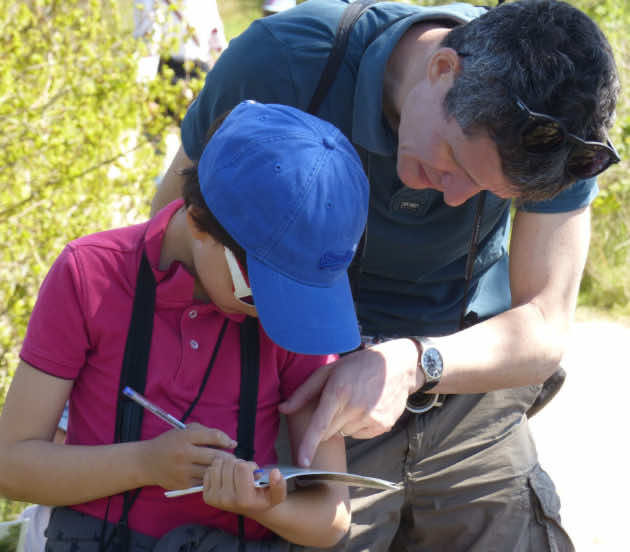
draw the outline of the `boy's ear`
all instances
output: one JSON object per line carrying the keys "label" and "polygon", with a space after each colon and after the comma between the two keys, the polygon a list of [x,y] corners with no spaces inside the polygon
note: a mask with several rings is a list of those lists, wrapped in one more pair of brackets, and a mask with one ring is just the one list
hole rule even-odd
{"label": "boy's ear", "polygon": [[200,230],[195,221],[193,215],[195,208],[193,205],[189,205],[186,209],[186,219],[190,233],[193,239],[200,240],[209,235],[205,231]]}

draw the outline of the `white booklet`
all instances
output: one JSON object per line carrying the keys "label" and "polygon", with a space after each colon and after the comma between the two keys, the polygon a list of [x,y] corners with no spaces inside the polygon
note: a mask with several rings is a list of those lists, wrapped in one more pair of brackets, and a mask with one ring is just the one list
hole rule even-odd
{"label": "white booklet", "polygon": [[[392,490],[401,490],[403,485],[377,478],[342,472],[335,472],[285,465],[270,465],[263,468],[258,472],[260,476],[255,483],[257,487],[266,487],[269,483],[269,474],[272,469],[278,468],[285,480],[295,479],[297,481],[334,481],[343,483],[350,486],[369,488]],[[164,492],[166,497],[175,497],[203,491],[203,486],[196,486],[185,489],[169,491]]]}

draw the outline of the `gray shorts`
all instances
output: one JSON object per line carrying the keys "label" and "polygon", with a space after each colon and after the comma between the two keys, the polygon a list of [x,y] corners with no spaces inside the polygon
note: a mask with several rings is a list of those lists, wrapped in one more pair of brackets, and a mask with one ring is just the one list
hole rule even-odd
{"label": "gray shorts", "polygon": [[[351,488],[352,508],[352,524],[350,532],[334,550],[341,551],[492,552],[562,552],[575,550],[570,539],[560,524],[560,503],[551,479],[540,467],[525,413],[538,394],[539,385],[480,394],[449,396],[443,406],[420,415],[404,414],[393,429],[384,435],[370,440],[347,439],[349,471],[404,483],[404,491],[377,491]],[[307,549],[294,546],[294,551]]]}

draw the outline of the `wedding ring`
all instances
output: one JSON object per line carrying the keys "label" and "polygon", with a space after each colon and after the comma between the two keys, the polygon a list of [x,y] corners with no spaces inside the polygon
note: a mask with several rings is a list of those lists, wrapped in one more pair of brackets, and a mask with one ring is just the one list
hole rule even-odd
{"label": "wedding ring", "polygon": [[340,436],[344,438],[349,436],[348,434],[341,430],[340,430],[337,432],[341,435]]}

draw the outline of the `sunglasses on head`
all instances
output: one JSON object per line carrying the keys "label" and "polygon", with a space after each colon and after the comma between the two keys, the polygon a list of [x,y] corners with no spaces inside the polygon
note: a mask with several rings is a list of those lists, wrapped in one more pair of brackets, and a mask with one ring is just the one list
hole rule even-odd
{"label": "sunglasses on head", "polygon": [[566,169],[568,174],[576,178],[588,178],[593,177],[603,172],[612,164],[619,162],[621,158],[608,138],[606,144],[600,142],[588,141],[568,132],[561,121],[549,115],[531,111],[521,99],[517,98],[516,105],[527,117],[520,131],[521,144],[525,151],[535,154],[542,154],[555,152],[568,142],[571,144]]}

